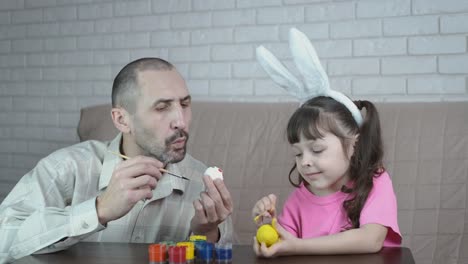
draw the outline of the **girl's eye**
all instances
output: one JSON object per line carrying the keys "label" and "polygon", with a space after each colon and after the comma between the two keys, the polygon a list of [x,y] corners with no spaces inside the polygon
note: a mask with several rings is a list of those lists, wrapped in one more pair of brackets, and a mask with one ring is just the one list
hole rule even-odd
{"label": "girl's eye", "polygon": [[295,157],[301,157],[302,155],[302,153],[299,153],[295,154]]}
{"label": "girl's eye", "polygon": [[322,150],[312,150],[313,153],[318,154],[322,153],[324,151]]}

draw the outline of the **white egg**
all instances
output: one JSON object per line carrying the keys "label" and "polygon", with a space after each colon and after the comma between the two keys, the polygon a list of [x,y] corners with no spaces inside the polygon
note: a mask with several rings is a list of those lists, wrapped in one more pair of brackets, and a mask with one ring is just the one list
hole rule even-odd
{"label": "white egg", "polygon": [[213,167],[208,167],[204,173],[204,175],[207,175],[211,177],[213,179],[211,180],[219,179],[223,180],[223,171],[219,168],[215,166]]}

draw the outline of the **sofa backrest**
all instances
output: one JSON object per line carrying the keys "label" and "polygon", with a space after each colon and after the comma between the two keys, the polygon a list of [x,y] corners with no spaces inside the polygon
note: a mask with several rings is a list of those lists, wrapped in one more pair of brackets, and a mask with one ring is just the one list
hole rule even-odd
{"label": "sofa backrest", "polygon": [[[439,103],[381,103],[377,104],[381,120],[385,150],[385,165],[392,178],[399,205],[399,223],[404,239],[404,245],[410,247],[417,261],[427,262],[441,260],[446,264],[455,259],[468,259],[468,253],[463,253],[468,247],[468,197],[466,193],[468,178],[468,102],[441,102]],[[297,103],[268,103],[194,102],[188,151],[196,158],[208,165],[221,167],[225,173],[225,182],[230,189],[235,203],[235,211],[233,217],[235,228],[241,243],[250,243],[256,229],[251,220],[251,208],[259,198],[269,193],[278,194],[280,202],[278,210],[293,188],[288,181],[288,173],[294,161],[294,157],[286,140],[285,133],[286,124],[291,114],[298,107]],[[81,140],[94,139],[109,140],[117,133],[110,119],[110,105],[82,109],[80,124],[78,129]]]}

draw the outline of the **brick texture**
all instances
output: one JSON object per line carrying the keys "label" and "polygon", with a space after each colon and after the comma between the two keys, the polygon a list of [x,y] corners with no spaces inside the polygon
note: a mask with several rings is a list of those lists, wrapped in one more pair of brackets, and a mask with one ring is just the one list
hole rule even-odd
{"label": "brick texture", "polygon": [[[297,73],[291,58],[288,45],[288,29],[294,25],[311,38],[335,89],[343,91],[352,98],[379,101],[468,101],[468,55],[467,51],[468,19],[468,1],[456,0],[358,0],[334,1],[312,0],[142,0],[127,1],[121,0],[1,0],[0,5],[0,149],[0,179],[21,177],[41,157],[60,147],[77,142],[74,127],[78,122],[80,107],[110,102],[112,80],[121,67],[131,60],[146,56],[158,56],[175,62],[186,79],[195,100],[248,101],[279,101],[292,100],[282,89],[272,83],[255,61],[255,47],[264,45],[280,58],[293,73]],[[1,184],[0,194],[6,194],[12,185]],[[413,237],[414,243],[425,243],[423,238]],[[423,219],[431,218],[429,212]]]}

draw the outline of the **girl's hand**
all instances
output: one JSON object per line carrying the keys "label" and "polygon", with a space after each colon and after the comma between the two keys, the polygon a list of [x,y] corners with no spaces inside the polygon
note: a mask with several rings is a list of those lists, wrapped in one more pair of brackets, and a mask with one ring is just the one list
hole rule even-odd
{"label": "girl's hand", "polygon": [[272,218],[276,217],[275,212],[276,214],[276,203],[277,197],[273,194],[269,194],[269,195],[262,198],[258,201],[256,203],[253,209],[252,210],[252,216],[257,226],[260,226],[263,222],[263,217],[267,217]]}
{"label": "girl's hand", "polygon": [[284,229],[281,225],[274,221],[274,226],[277,231],[279,235],[279,241],[268,248],[265,243],[259,244],[255,236],[254,238],[253,249],[257,256],[269,258],[284,255],[290,255],[294,254],[294,244],[298,242],[299,239]]}

